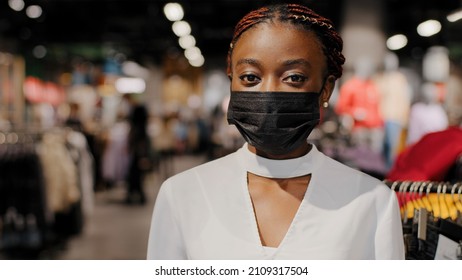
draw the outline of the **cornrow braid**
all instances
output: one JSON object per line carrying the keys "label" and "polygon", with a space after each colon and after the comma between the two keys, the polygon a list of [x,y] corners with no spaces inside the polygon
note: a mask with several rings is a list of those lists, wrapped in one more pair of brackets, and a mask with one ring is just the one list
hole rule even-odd
{"label": "cornrow braid", "polygon": [[254,26],[269,19],[268,13],[269,11],[268,7],[264,7],[250,12],[239,21],[235,27],[234,32],[233,38],[232,38],[228,52],[227,61],[227,74],[231,73],[231,58],[233,49],[236,43],[242,34],[249,29]]}
{"label": "cornrow braid", "polygon": [[330,20],[321,16],[310,9],[304,6],[296,4],[280,4],[267,6],[250,12],[239,21],[234,30],[234,34],[229,49],[227,59],[227,71],[230,76],[231,70],[231,58],[233,49],[236,43],[242,34],[259,23],[272,21],[289,22],[294,25],[303,27],[306,30],[314,32],[321,42],[326,59],[328,71],[328,75],[332,75],[337,78],[341,77],[343,70],[345,59],[342,53],[343,45],[343,41]]}

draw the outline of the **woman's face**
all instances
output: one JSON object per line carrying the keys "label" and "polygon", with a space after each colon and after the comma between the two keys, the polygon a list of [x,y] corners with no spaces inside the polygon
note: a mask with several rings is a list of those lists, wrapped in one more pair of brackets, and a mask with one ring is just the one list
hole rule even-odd
{"label": "woman's face", "polygon": [[[312,32],[297,28],[289,24],[279,23],[261,23],[243,33],[234,47],[231,59],[232,67],[231,91],[285,91],[318,92],[322,91],[320,98],[320,102],[328,101],[336,79],[332,76],[326,77],[326,60],[317,36]],[[323,88],[323,82],[327,78]]]}

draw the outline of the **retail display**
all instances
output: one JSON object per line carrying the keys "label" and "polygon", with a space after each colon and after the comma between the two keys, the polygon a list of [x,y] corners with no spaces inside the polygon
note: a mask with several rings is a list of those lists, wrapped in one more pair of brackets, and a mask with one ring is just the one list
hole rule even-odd
{"label": "retail display", "polygon": [[50,254],[59,247],[70,237],[81,232],[83,228],[85,215],[91,214],[93,203],[93,192],[92,167],[93,161],[83,136],[78,132],[62,128],[57,128],[48,131],[32,132],[25,130],[12,132],[0,133],[0,171],[0,236],[0,256],[12,259],[24,259],[51,258],[45,254]]}
{"label": "retail display", "polygon": [[399,201],[401,210],[403,230],[403,237],[405,242],[406,254],[406,259],[413,260],[454,259],[462,260],[462,183],[451,183],[432,181],[386,181],[386,184],[395,191]]}

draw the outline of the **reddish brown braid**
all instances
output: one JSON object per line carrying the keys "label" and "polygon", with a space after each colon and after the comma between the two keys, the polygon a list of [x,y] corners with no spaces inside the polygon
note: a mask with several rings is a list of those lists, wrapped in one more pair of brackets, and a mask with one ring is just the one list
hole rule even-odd
{"label": "reddish brown braid", "polygon": [[337,78],[341,77],[343,70],[342,65],[346,62],[342,53],[343,45],[343,41],[339,34],[334,29],[332,22],[328,19],[321,16],[310,9],[304,6],[296,4],[280,4],[267,6],[250,12],[246,15],[237,23],[227,56],[227,73],[231,75],[231,58],[233,49],[236,43],[242,34],[259,23],[266,22],[273,20],[284,22],[289,22],[295,25],[300,26],[307,30],[314,32],[321,42],[325,56],[327,61],[328,75],[332,75]]}

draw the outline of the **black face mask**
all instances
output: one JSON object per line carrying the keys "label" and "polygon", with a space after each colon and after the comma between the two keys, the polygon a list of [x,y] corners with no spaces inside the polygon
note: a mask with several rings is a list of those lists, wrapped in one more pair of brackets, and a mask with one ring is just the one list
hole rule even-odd
{"label": "black face mask", "polygon": [[273,155],[280,155],[288,153],[296,149],[306,142],[309,135],[320,120],[319,98],[320,94],[316,92],[266,92],[232,91],[231,94],[227,117],[229,124],[234,124],[248,143],[260,150]]}

